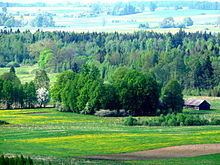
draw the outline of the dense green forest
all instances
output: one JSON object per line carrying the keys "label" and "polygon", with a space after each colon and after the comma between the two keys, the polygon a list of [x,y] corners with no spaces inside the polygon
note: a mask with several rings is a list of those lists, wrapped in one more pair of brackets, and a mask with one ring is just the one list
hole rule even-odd
{"label": "dense green forest", "polygon": [[145,73],[151,72],[155,75],[157,82],[163,86],[172,78],[177,79],[186,91],[190,94],[200,95],[202,91],[208,90],[206,94],[219,96],[220,68],[219,62],[220,48],[220,34],[194,33],[187,33],[181,30],[175,34],[168,33],[164,34],[140,31],[132,34],[126,33],[94,33],[54,32],[46,32],[38,31],[33,34],[29,31],[21,32],[18,30],[14,32],[10,31],[1,31],[0,36],[0,61],[1,67],[10,66],[18,66],[22,64],[33,64],[38,63],[39,66],[49,72],[61,72],[70,69],[78,73],[84,64],[93,65],[97,66],[100,71],[101,78],[108,82],[116,69],[121,66],[125,66]]}

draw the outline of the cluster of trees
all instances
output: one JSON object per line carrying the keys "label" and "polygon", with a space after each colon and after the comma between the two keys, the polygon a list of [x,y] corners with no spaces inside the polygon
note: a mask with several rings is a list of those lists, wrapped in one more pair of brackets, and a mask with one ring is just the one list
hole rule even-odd
{"label": "cluster of trees", "polygon": [[32,108],[38,106],[42,107],[42,105],[47,105],[45,104],[49,102],[49,79],[45,71],[43,70],[36,71],[36,75],[35,80],[28,83],[22,84],[18,77],[16,75],[14,67],[11,67],[10,72],[4,73],[4,74],[0,76],[0,104],[4,106],[4,108],[8,109],[15,108]]}
{"label": "cluster of trees", "polygon": [[175,23],[175,19],[174,21],[173,17],[166,17],[168,18],[164,18],[162,22],[160,23],[160,27],[163,28],[184,28],[188,26],[192,26],[193,24],[193,20],[189,17],[184,18],[182,22],[178,23]]}
{"label": "cluster of trees", "polygon": [[53,15],[52,15],[48,13],[42,13],[44,14],[39,14],[32,20],[31,25],[31,26],[36,27],[54,27],[55,25],[55,23],[53,19]]}
{"label": "cluster of trees", "polygon": [[125,3],[119,2],[120,3],[116,3],[113,8],[111,12],[111,15],[127,15],[134,14],[138,13],[137,9],[134,7],[136,6],[134,6],[129,3]]}
{"label": "cluster of trees", "polygon": [[146,73],[150,71],[154,73],[157,81],[164,86],[168,81],[173,78],[177,79],[182,86],[186,89],[194,92],[208,90],[210,94],[219,94],[220,70],[219,60],[220,50],[220,34],[202,33],[198,32],[194,33],[187,33],[181,30],[175,34],[168,33],[166,34],[161,34],[153,32],[143,32],[143,31],[132,33],[98,33],[50,32],[44,32],[38,31],[33,34],[28,31],[24,32],[0,31],[0,64],[5,67],[8,63],[15,62],[19,64],[28,64],[38,63],[41,68],[51,72],[61,72],[70,69],[79,72],[84,64],[92,64],[98,67],[102,78],[106,81],[110,81],[111,77],[116,69],[121,66],[126,66],[133,69]]}
{"label": "cluster of trees", "polygon": [[21,27],[23,25],[22,21],[18,20],[17,21],[14,17],[7,13],[7,9],[6,7],[2,7],[2,12],[0,14],[0,26],[13,27]]}
{"label": "cluster of trees", "polygon": [[215,2],[203,1],[199,2],[196,2],[192,3],[192,7],[191,5],[190,8],[204,10],[220,10],[220,2],[215,1],[217,2]]}
{"label": "cluster of trees", "polygon": [[219,10],[220,8],[220,3],[218,2],[212,2],[206,1],[202,2],[196,1],[187,1],[181,0],[183,1],[175,1],[175,3],[172,1],[151,1],[146,2],[140,1],[120,2],[110,4],[100,3],[96,3],[89,5],[89,6],[94,14],[97,15],[107,11],[108,14],[113,15],[126,15],[140,13],[145,11],[145,9],[149,9],[150,11],[154,12],[157,8],[162,7],[172,8],[176,10],[181,9],[183,9],[183,7],[187,7],[191,9],[208,10]]}
{"label": "cluster of trees", "polygon": [[181,112],[183,105],[183,99],[181,87],[178,82],[173,80],[168,84],[163,93],[163,98],[162,102],[163,106],[159,107],[159,102],[161,86],[157,82],[155,76],[151,73],[145,73],[132,69],[125,67],[120,67],[116,69],[109,82],[105,82],[101,77],[100,72],[97,67],[93,66],[85,65],[82,69],[80,73],[72,71],[66,71],[60,74],[51,90],[51,95],[54,101],[55,101],[59,104],[62,111],[72,111],[77,113],[92,114],[101,109],[117,110],[124,109],[127,114],[140,116],[147,115],[156,115],[158,112],[158,108],[160,108],[162,112],[166,111],[177,112]]}

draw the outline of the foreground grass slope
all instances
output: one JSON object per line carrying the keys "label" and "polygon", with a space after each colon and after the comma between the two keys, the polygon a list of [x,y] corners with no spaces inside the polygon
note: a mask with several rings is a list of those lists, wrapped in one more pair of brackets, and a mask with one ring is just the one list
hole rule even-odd
{"label": "foreground grass slope", "polygon": [[[220,143],[220,130],[219,126],[186,127],[149,127],[141,126],[131,127],[122,125],[122,118],[104,118],[93,116],[59,112],[54,109],[36,109],[32,110],[20,110],[0,111],[0,120],[4,120],[12,124],[0,126],[0,153],[4,153],[32,155],[66,157],[92,155],[104,154],[121,153],[144,150],[159,148],[178,145],[191,144]],[[206,113],[210,115],[220,116],[220,110],[216,109]],[[217,101],[213,100],[214,105],[217,105]]]}

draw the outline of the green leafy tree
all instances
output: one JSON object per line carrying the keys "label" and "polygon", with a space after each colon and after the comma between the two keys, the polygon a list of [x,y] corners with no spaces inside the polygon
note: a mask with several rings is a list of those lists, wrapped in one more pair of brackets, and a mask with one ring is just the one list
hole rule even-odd
{"label": "green leafy tree", "polygon": [[164,106],[164,107],[168,112],[173,113],[171,112],[175,113],[182,112],[183,107],[184,103],[182,91],[182,87],[181,86],[178,82],[179,81],[174,80],[170,80],[164,88],[162,96],[162,102]]}
{"label": "green leafy tree", "polygon": [[10,71],[12,72],[5,73],[2,75],[1,75],[0,79],[1,79],[3,83],[2,86],[2,99],[5,104],[7,109],[10,109],[13,103],[16,105],[14,106],[18,106],[19,103],[22,107],[23,100],[23,96],[22,87],[21,83],[19,79],[14,72],[16,71]]}
{"label": "green leafy tree", "polygon": [[[57,79],[53,86],[52,85],[51,92],[51,96],[53,100],[57,102],[61,102],[62,101],[61,96],[61,95],[63,88],[65,88],[66,85],[68,81],[74,80],[76,77],[76,73],[72,71],[68,71],[70,70],[66,71],[65,71],[57,76]],[[68,87],[70,90],[69,84]]]}
{"label": "green leafy tree", "polygon": [[31,108],[33,108],[37,101],[37,98],[35,85],[33,81],[29,82],[31,83],[25,83],[23,87],[24,98],[24,102],[26,106],[26,107]]}
{"label": "green leafy tree", "polygon": [[45,70],[40,69],[36,71],[34,82],[36,89],[43,88],[45,88],[49,90],[50,86],[50,80]]}
{"label": "green leafy tree", "polygon": [[38,64],[41,69],[45,69],[49,67],[51,60],[53,57],[53,51],[50,49],[47,49],[43,50],[40,54],[40,55],[39,59]]}
{"label": "green leafy tree", "polygon": [[[150,74],[144,74],[134,70],[128,70],[120,79],[120,77],[115,79],[113,84],[117,89],[119,92],[119,97],[121,105],[125,110],[130,111],[130,114],[135,115],[155,115],[156,113],[157,108],[159,100],[159,86],[156,81],[155,77]],[[116,74],[114,75],[117,75],[117,71]]]}
{"label": "green leafy tree", "polygon": [[11,109],[11,105],[13,104],[14,98],[13,96],[14,92],[12,82],[8,80],[5,80],[3,84],[2,95],[3,95],[2,97],[4,104],[5,102],[6,108],[7,109]]}
{"label": "green leafy tree", "polygon": [[104,109],[116,110],[120,109],[119,93],[118,92],[116,88],[111,84],[104,84],[102,88],[100,99],[101,108]]}
{"label": "green leafy tree", "polygon": [[76,79],[72,80],[67,80],[65,86],[63,86],[61,91],[60,96],[61,100],[60,98],[63,107],[63,111],[70,111],[78,113],[81,111],[78,109],[77,102],[77,97],[79,96],[79,92],[80,88],[79,90],[77,82],[77,76]]}

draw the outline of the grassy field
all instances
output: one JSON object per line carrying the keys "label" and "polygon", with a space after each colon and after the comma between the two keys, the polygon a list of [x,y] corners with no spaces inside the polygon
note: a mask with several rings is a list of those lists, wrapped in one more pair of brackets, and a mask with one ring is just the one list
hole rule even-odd
{"label": "grassy field", "polygon": [[[0,126],[0,153],[5,154],[21,154],[33,156],[53,157],[60,159],[76,158],[80,156],[120,153],[160,148],[170,146],[190,144],[220,143],[220,130],[219,126],[183,127],[155,127],[139,126],[131,127],[122,125],[123,118],[107,118],[76,114],[72,113],[65,113],[59,112],[54,109],[35,109],[33,110],[4,110],[0,111],[0,120],[5,120],[11,124],[4,126]],[[144,161],[137,161],[133,163],[154,164],[176,162],[197,162],[198,159],[205,162],[210,160],[205,158],[211,158],[215,161],[220,162],[220,160],[216,158],[220,155],[213,155],[213,156],[193,158],[175,159]],[[220,116],[220,107],[219,100],[214,99],[210,100],[213,105],[214,110],[201,112],[210,115]],[[122,163],[132,163],[128,161]]]}
{"label": "grassy field", "polygon": [[[16,71],[16,74],[24,85],[25,82],[29,82],[33,80],[34,80],[35,74],[35,70],[38,69],[37,65],[33,65],[35,66],[24,66],[16,68],[15,67]],[[51,83],[53,83],[55,81],[56,77],[57,74],[55,73],[48,73],[48,75],[50,79]],[[0,68],[0,75],[1,75],[6,72],[9,72],[10,68]]]}

